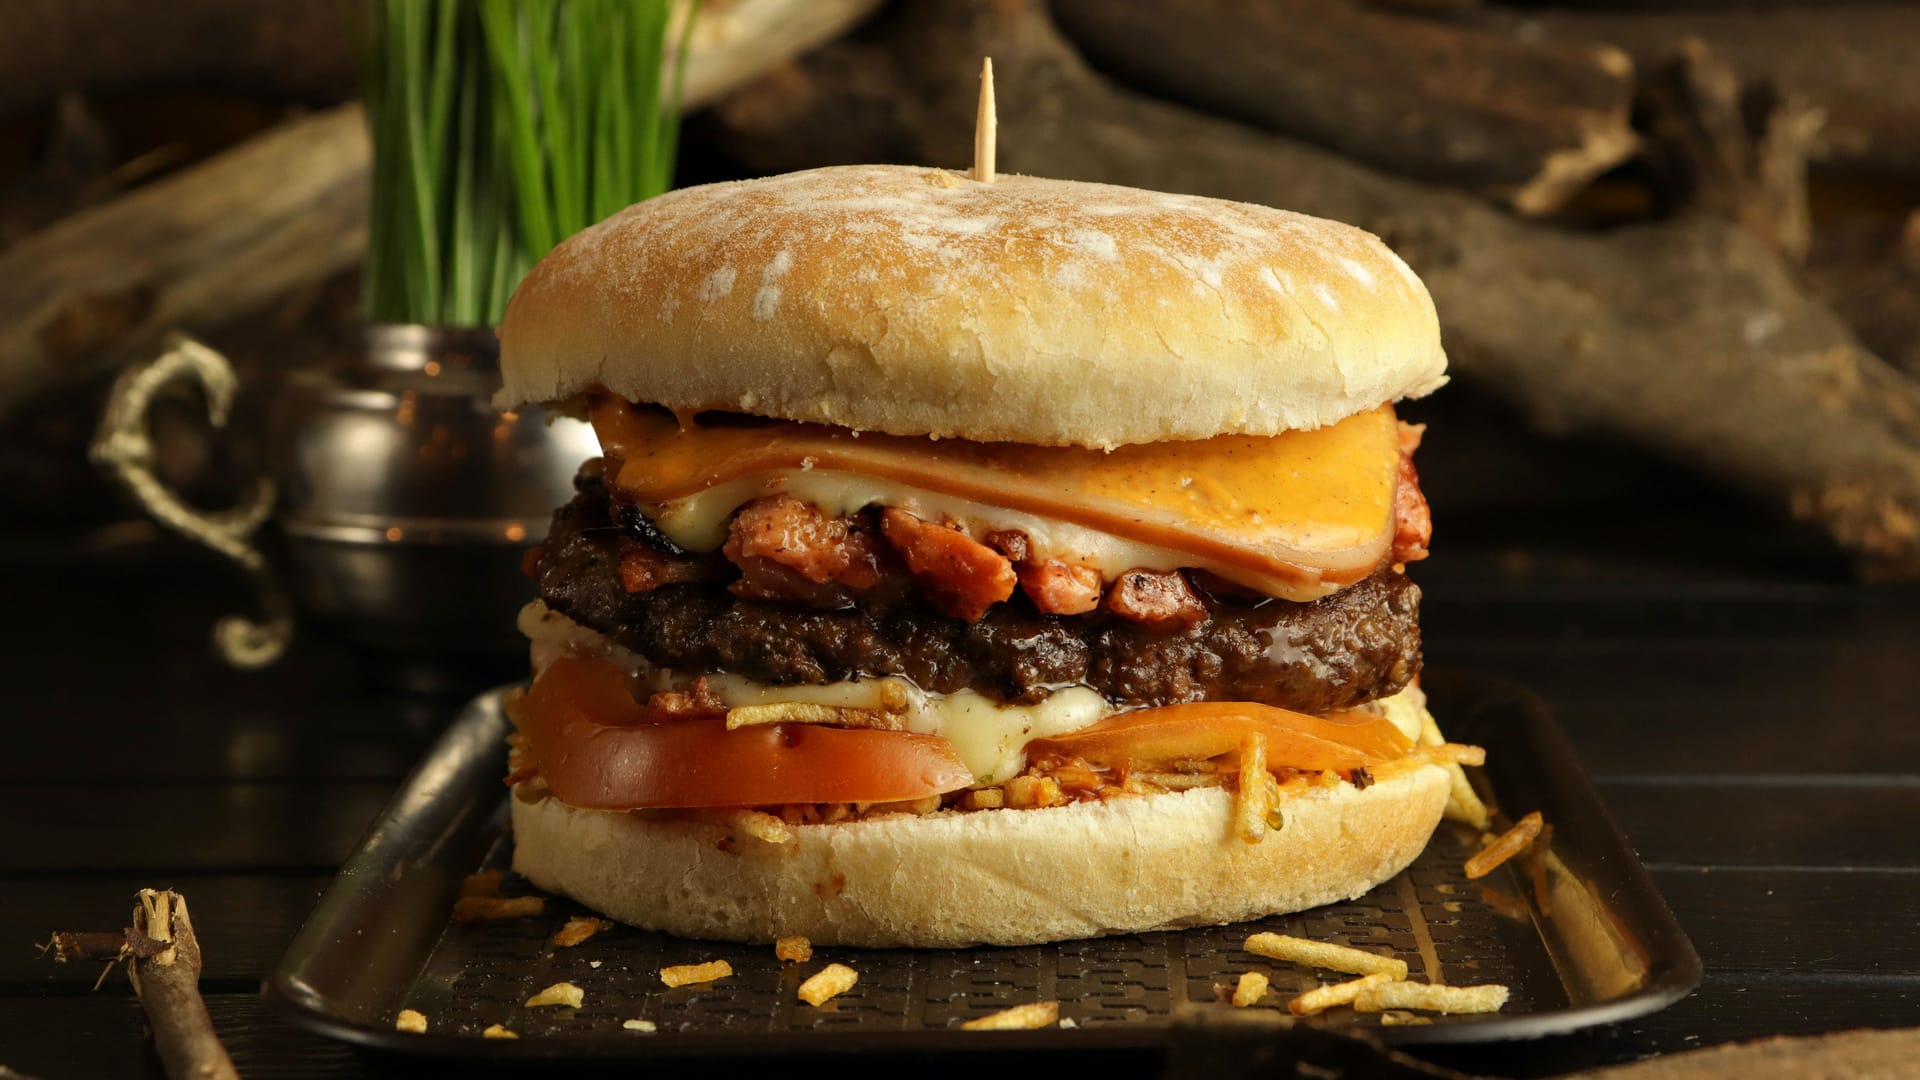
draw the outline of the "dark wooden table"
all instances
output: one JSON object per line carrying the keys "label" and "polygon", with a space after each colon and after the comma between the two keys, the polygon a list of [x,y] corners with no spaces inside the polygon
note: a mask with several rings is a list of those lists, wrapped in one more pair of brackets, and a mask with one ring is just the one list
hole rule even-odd
{"label": "dark wooden table", "polygon": [[[1920,594],[1852,585],[1800,535],[1650,462],[1588,470],[1569,486],[1556,450],[1449,458],[1437,442],[1424,471],[1442,523],[1438,556],[1415,573],[1426,586],[1425,624],[1429,662],[1493,672],[1527,683],[1547,700],[1701,953],[1708,973],[1698,994],[1635,1023],[1544,1042],[1430,1054],[1455,1068],[1492,1074],[1543,1075],[1756,1036],[1920,1024]],[[158,1075],[138,1007],[118,971],[95,991],[98,965],[56,965],[34,953],[51,928],[119,928],[139,886],[174,886],[188,895],[207,957],[203,986],[220,1033],[247,1077],[360,1075],[375,1063],[278,1021],[257,996],[260,983],[338,863],[446,718],[453,703],[380,686],[373,667],[340,645],[308,635],[284,665],[253,675],[222,670],[206,651],[210,620],[244,600],[217,568],[171,541],[103,551],[37,536],[0,541],[5,569],[8,807],[0,819],[0,1065],[50,1078]]]}

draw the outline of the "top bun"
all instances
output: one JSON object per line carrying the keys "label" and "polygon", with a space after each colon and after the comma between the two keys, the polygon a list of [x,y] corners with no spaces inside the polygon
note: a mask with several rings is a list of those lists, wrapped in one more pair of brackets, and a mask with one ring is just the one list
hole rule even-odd
{"label": "top bun", "polygon": [[1446,380],[1433,301],[1409,267],[1372,234],[1338,223],[1255,205],[1096,184],[1003,175],[990,183],[928,167],[844,166],[678,190],[633,206],[564,242],[532,269],[511,300],[501,329],[504,405],[562,400],[595,388],[679,410],[725,410],[902,435],[1093,447],[1315,428],[1402,397],[1425,395]]}

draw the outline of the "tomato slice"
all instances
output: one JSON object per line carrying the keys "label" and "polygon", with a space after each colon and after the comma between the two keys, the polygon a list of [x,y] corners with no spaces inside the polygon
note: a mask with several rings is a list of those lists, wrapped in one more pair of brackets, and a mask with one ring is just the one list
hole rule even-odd
{"label": "tomato slice", "polygon": [[944,738],[913,733],[829,728],[812,725],[772,725],[728,731],[718,718],[655,723],[628,689],[624,673],[604,661],[570,657],[555,660],[535,681],[527,696],[522,730],[542,777],[555,796],[568,805],[585,809],[706,808],[829,802],[884,802],[913,799],[969,787],[974,778]]}
{"label": "tomato slice", "polygon": [[1345,770],[1378,764],[1403,755],[1412,743],[1389,721],[1371,714],[1354,712],[1317,717],[1260,704],[1239,702],[1203,702],[1143,709],[1116,715],[1077,732],[1033,741],[1026,749],[1031,760],[1079,758],[1096,767],[1150,767],[1176,761],[1201,761],[1236,750],[1245,734],[1258,732],[1266,736],[1268,761],[1272,767],[1290,767],[1304,771]]}

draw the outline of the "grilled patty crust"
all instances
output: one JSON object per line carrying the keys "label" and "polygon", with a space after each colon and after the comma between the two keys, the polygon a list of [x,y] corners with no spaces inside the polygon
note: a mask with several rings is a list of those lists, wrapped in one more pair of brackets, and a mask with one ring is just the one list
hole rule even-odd
{"label": "grilled patty crust", "polygon": [[1098,611],[1076,616],[1042,615],[1019,595],[971,623],[945,614],[910,590],[878,590],[844,607],[827,609],[735,596],[724,581],[667,584],[642,592],[626,592],[619,570],[622,551],[639,540],[614,520],[605,486],[583,474],[576,497],[557,511],[537,565],[538,588],[546,605],[668,668],[695,673],[733,673],[773,685],[816,684],[880,675],[904,675],[929,692],[948,693],[969,689],[1014,703],[1038,700],[1053,688],[1084,683],[1120,705],[1160,705],[1202,700],[1254,701],[1319,714],[1399,692],[1421,669],[1417,586],[1390,566],[1317,602],[1301,603],[1201,591],[1208,616],[1195,626],[1164,629]]}

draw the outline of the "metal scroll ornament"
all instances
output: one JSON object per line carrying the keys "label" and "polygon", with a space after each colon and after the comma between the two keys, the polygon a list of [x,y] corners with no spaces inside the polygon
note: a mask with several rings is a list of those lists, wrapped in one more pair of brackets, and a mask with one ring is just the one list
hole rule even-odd
{"label": "metal scroll ornament", "polygon": [[[364,350],[324,368],[291,372],[275,398],[268,424],[267,474],[243,505],[214,514],[188,506],[154,477],[145,413],[156,390],[175,379],[191,378],[205,387],[214,424],[224,425],[235,389],[234,371],[218,353],[181,336],[156,361],[126,374],[115,387],[93,453],[158,521],[236,563],[256,586],[263,618],[223,618],[214,633],[217,653],[237,667],[258,667],[276,660],[291,639],[291,609],[381,652],[440,659],[493,656],[521,647],[513,632],[513,612],[532,595],[519,567],[523,551],[542,537],[552,508],[570,497],[573,471],[599,449],[589,426],[574,420],[547,421],[536,409],[500,412],[489,401],[498,384],[497,344],[490,330],[383,324],[369,327]],[[277,568],[262,556],[254,535],[270,519],[283,541],[287,557]]]}
{"label": "metal scroll ornament", "polygon": [[239,383],[231,366],[222,355],[181,334],[170,335],[166,349],[155,361],[125,371],[116,382],[89,453],[93,461],[117,480],[148,514],[161,524],[235,562],[253,583],[263,616],[257,620],[233,614],[217,621],[212,638],[218,655],[237,668],[252,669],[269,665],[284,653],[292,637],[291,607],[269,564],[251,538],[271,515],[276,489],[270,478],[257,478],[251,496],[227,511],[209,512],[190,506],[160,481],[153,470],[156,456],[147,423],[147,412],[157,392],[179,379],[197,382],[204,392],[211,424],[225,428]]}

